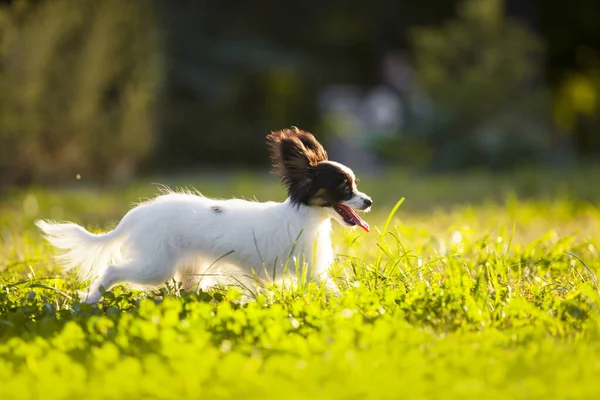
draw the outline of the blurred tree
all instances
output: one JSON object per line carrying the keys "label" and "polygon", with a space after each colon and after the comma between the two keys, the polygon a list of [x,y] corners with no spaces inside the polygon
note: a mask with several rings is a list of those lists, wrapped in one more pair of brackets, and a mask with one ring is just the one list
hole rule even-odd
{"label": "blurred tree", "polygon": [[[574,0],[568,4],[541,0],[487,0],[464,2],[453,0],[404,1],[314,0],[223,0],[215,2],[152,0],[0,0],[0,182],[18,182],[71,180],[78,172],[86,178],[128,177],[140,164],[157,170],[190,168],[198,165],[265,166],[264,134],[292,124],[313,130],[324,140],[327,133],[318,131],[317,95],[331,84],[349,84],[363,90],[382,83],[381,56],[407,48],[414,53],[418,84],[435,107],[431,119],[408,115],[410,131],[404,132],[402,145],[384,146],[388,153],[412,154],[412,161],[426,160],[441,168],[484,164],[496,166],[537,159],[548,152],[552,137],[549,119],[551,98],[543,88],[546,70],[556,93],[555,118],[577,143],[580,153],[598,147],[599,107],[597,69],[594,63],[581,64],[582,54],[598,54],[600,17],[597,0]],[[511,14],[525,20],[529,27],[505,16]],[[444,25],[439,24],[456,14],[458,18]],[[531,33],[538,28],[543,36]]]}
{"label": "blurred tree", "polygon": [[430,163],[435,168],[458,168],[480,165],[500,167],[538,160],[543,154],[547,156],[553,133],[550,121],[549,96],[542,83],[543,73],[542,65],[543,47],[540,38],[518,22],[505,17],[503,0],[466,0],[458,7],[458,18],[438,27],[415,28],[411,34],[418,86],[433,103],[435,111],[432,116],[413,127],[434,149]]}
{"label": "blurred tree", "polygon": [[[229,167],[267,165],[263,136],[270,131],[293,125],[312,130],[318,125],[317,99],[320,91],[327,85],[336,83],[371,84],[378,81],[380,57],[388,47],[405,42],[404,30],[397,27],[423,22],[434,23],[452,11],[453,1],[431,0],[437,7],[427,7],[409,2],[390,0],[367,3],[360,1],[293,1],[255,0],[208,2],[174,2],[166,0],[157,0],[165,28],[166,40],[166,56],[170,63],[165,85],[167,89],[157,167],[182,167],[202,164],[206,165],[225,164]],[[324,139],[325,132],[316,132]]]}
{"label": "blurred tree", "polygon": [[54,0],[50,1],[15,1],[11,6],[0,9],[0,171],[0,184],[39,181],[70,181],[78,174],[85,178],[98,179],[117,176],[125,177],[134,172],[136,166],[153,148],[155,117],[154,109],[159,91],[163,65],[153,13],[145,1],[95,0]]}
{"label": "blurred tree", "polygon": [[305,88],[299,84],[310,72],[304,57],[263,37],[256,31],[244,32],[245,24],[228,23],[227,19],[238,14],[239,10],[226,15],[221,4],[200,6],[196,3],[183,3],[173,6],[172,2],[158,1],[166,36],[165,55],[170,64],[166,77],[166,87],[158,157],[160,168],[179,168],[197,164],[212,165],[226,162],[230,167],[252,164],[264,158],[259,155],[264,149],[264,138],[268,132],[311,119],[300,113],[292,117],[290,111],[296,101],[307,103]]}

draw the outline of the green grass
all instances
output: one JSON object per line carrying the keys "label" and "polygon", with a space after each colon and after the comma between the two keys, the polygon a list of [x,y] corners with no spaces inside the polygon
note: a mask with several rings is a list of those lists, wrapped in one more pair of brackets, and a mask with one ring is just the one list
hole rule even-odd
{"label": "green grass", "polygon": [[[146,183],[108,189],[85,187],[85,182],[63,189],[32,188],[24,192],[8,193],[0,205],[0,399],[192,398],[291,399],[399,399],[441,398],[532,399],[550,398],[589,399],[600,398],[600,294],[597,273],[600,268],[600,170],[592,169],[567,172],[522,171],[519,175],[491,176],[484,173],[441,177],[395,174],[378,178],[361,176],[361,189],[374,196],[374,212],[365,217],[374,229],[370,233],[333,226],[338,261],[334,269],[343,294],[329,299],[315,286],[288,291],[277,288],[249,303],[240,303],[240,292],[232,288],[178,296],[170,285],[145,293],[116,288],[96,309],[72,300],[78,287],[70,277],[63,277],[51,258],[52,251],[40,238],[31,223],[39,217],[72,220],[93,230],[110,228],[135,201],[155,194],[155,187]],[[192,185],[211,197],[255,196],[260,200],[284,198],[274,179],[238,174],[231,177],[198,176],[171,183]],[[405,200],[392,217],[393,206],[404,196]]]}

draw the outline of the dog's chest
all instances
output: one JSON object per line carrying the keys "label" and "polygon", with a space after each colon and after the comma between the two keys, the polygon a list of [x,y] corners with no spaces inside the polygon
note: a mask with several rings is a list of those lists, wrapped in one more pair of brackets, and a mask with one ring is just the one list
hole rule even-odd
{"label": "dog's chest", "polygon": [[263,268],[283,267],[306,263],[310,264],[327,265],[332,262],[331,235],[331,225],[329,221],[304,225],[280,224],[262,232],[253,231],[241,236],[230,256],[238,262],[256,269]]}

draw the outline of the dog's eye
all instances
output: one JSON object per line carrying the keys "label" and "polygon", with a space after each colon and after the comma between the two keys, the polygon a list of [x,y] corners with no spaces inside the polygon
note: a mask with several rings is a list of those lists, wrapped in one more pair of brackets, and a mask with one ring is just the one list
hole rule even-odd
{"label": "dog's eye", "polygon": [[338,181],[337,185],[339,189],[345,192],[346,191],[350,189],[350,181],[347,179],[343,179],[340,181]]}

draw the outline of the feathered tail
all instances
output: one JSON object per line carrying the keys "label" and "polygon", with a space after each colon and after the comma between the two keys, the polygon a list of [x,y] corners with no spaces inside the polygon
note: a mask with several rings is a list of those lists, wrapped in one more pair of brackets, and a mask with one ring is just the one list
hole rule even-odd
{"label": "feathered tail", "polygon": [[44,233],[46,240],[56,248],[64,252],[55,257],[65,270],[76,269],[78,280],[83,281],[102,274],[110,264],[115,263],[120,255],[120,246],[124,240],[120,234],[119,226],[113,231],[102,234],[93,234],[77,224],[71,223],[59,223],[39,220],[34,224]]}

